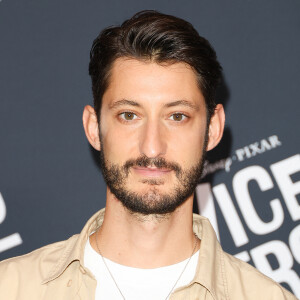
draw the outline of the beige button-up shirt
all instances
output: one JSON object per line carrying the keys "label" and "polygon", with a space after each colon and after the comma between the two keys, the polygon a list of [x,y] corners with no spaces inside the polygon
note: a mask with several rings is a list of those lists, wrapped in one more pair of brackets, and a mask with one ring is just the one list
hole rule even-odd
{"label": "beige button-up shirt", "polygon": [[[94,300],[97,282],[89,270],[84,267],[84,251],[86,242],[90,234],[102,225],[104,214],[104,209],[96,213],[87,223],[79,235],[75,235],[67,240],[43,247],[26,255],[6,260],[0,263],[0,300],[8,300]],[[194,214],[193,219],[193,230],[201,240],[201,244],[196,272],[193,280],[187,285],[174,290],[169,300],[194,300],[198,299],[209,300],[262,300],[297,299],[293,295],[277,283],[265,276],[248,264],[224,252],[216,238],[215,232],[207,218]]]}

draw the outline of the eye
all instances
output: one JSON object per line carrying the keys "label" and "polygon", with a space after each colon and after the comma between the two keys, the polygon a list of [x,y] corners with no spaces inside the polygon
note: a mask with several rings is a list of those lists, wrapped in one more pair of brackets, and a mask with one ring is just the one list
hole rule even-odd
{"label": "eye", "polygon": [[184,120],[188,117],[182,113],[175,113],[171,115],[170,118],[171,120],[179,122]]}
{"label": "eye", "polygon": [[131,112],[124,112],[118,115],[122,118],[121,119],[128,121],[129,121],[133,120],[137,118],[137,115],[135,113]]}

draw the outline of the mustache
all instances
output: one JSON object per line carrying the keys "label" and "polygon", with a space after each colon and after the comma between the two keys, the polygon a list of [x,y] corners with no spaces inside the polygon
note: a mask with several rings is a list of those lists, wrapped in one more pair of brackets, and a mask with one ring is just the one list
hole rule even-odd
{"label": "mustache", "polygon": [[172,170],[176,172],[176,176],[177,176],[181,173],[182,169],[178,163],[174,162],[168,162],[165,158],[161,157],[157,158],[150,158],[144,155],[145,156],[141,156],[136,159],[131,159],[126,162],[123,167],[127,175],[128,175],[129,171],[130,168],[135,166],[144,167],[155,167],[159,169],[164,168]]}

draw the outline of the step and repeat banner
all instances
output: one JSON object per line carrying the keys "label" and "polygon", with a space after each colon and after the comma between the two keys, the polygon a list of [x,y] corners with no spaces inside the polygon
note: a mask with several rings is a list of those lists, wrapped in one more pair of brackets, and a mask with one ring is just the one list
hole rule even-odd
{"label": "step and repeat banner", "polygon": [[208,154],[202,179],[195,192],[194,211],[210,218],[224,250],[251,264],[300,297],[300,156],[299,152],[300,80],[300,14],[300,2],[295,0],[283,1],[235,1],[207,0],[189,1],[136,0],[126,1],[58,1],[0,0],[0,230],[0,260],[26,253],[44,245],[67,238],[71,235],[79,232],[90,216],[105,205],[105,187],[98,164],[98,153],[92,150],[85,138],[81,118],[83,107],[92,103],[91,83],[88,74],[89,52],[93,40],[104,27],[121,23],[139,10],[154,9],[186,19],[193,24],[200,34],[208,39],[215,49],[224,70],[222,83],[218,92],[218,101],[224,105],[226,113],[226,126],[223,139],[219,146]]}

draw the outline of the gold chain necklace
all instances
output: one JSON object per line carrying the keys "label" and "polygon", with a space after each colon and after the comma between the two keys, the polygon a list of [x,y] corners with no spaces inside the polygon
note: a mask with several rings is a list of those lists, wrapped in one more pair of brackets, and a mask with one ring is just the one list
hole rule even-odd
{"label": "gold chain necklace", "polygon": [[[98,252],[100,255],[106,268],[115,284],[120,294],[124,300],[126,300],[125,296],[124,296],[119,287],[107,264],[102,254],[99,246],[98,243],[97,235],[95,236],[96,242],[96,244]],[[195,242],[194,247],[192,253],[184,267],[178,278],[170,291],[165,299],[166,300],[167,300],[170,295],[173,291],[178,282],[186,269],[196,249],[198,239],[195,234]],[[98,234],[100,238],[100,230],[98,230],[99,234]]]}

